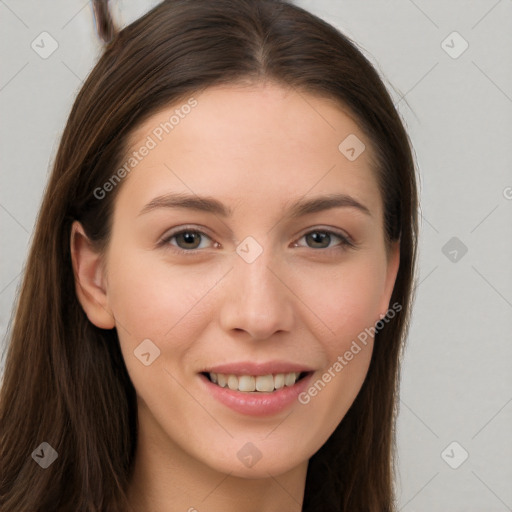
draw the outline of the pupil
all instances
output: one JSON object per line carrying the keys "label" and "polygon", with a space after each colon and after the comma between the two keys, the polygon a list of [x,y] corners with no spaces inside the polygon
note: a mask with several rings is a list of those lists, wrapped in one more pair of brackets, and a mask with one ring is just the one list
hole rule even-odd
{"label": "pupil", "polygon": [[316,232],[308,235],[313,242],[313,244],[320,244],[320,247],[327,247],[329,244],[330,239],[330,235],[326,233]]}
{"label": "pupil", "polygon": [[[184,240],[185,244],[193,244],[199,240],[198,233],[186,232],[179,235],[178,238],[180,238],[180,237]],[[197,242],[196,244],[193,248],[197,247]]]}

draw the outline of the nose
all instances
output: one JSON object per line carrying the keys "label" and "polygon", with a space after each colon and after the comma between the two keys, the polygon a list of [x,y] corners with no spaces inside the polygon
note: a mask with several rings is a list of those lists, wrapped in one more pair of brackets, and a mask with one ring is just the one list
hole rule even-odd
{"label": "nose", "polygon": [[253,340],[262,340],[267,339],[279,332],[291,332],[294,320],[293,293],[288,284],[282,268],[272,257],[269,251],[265,251],[253,262],[249,263],[237,255],[234,255],[234,269],[228,274],[220,311],[220,320],[221,326],[226,332],[239,331],[245,331]]}

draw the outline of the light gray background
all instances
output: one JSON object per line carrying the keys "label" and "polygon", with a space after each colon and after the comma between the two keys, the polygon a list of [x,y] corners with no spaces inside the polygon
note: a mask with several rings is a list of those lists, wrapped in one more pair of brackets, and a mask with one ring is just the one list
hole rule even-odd
{"label": "light gray background", "polygon": [[[422,215],[417,298],[403,367],[398,437],[400,467],[399,489],[400,509],[406,512],[459,511],[501,512],[512,509],[512,145],[512,0],[443,1],[409,0],[378,1],[302,0],[297,3],[328,21],[355,40],[375,65],[387,83],[414,143],[419,168]],[[102,50],[95,34],[90,2],[78,0],[0,0],[1,73],[0,78],[0,147],[1,169],[0,208],[1,263],[0,282],[0,324],[5,358],[5,334],[45,183],[72,103],[82,83]],[[158,1],[112,0],[116,22],[123,27],[156,5]],[[56,51],[45,60],[30,47],[45,30],[59,43]],[[457,31],[470,46],[455,59],[443,47],[455,55],[465,43],[451,32]],[[458,245],[442,248],[454,236]],[[470,456],[460,465],[466,450]],[[463,256],[461,243],[468,248]]]}

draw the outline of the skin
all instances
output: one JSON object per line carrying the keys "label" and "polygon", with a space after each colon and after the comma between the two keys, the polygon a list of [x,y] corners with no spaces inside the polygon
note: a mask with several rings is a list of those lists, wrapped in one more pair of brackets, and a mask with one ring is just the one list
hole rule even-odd
{"label": "skin", "polygon": [[[198,372],[215,364],[248,360],[261,362],[279,359],[315,368],[314,382],[348,350],[358,334],[376,323],[387,312],[399,264],[398,244],[386,250],[383,222],[383,207],[372,165],[370,142],[349,114],[332,101],[264,82],[250,87],[232,85],[212,88],[194,96],[199,104],[124,178],[116,197],[111,239],[103,255],[94,251],[78,222],[73,225],[71,243],[78,297],[90,321],[102,329],[116,327],[127,368],[137,392],[140,431],[129,493],[136,511],[301,511],[309,458],[323,445],[353,403],[368,371],[373,339],[307,404],[296,402],[284,411],[267,417],[251,417],[235,412],[218,402],[200,385]],[[213,197],[234,211],[231,217],[185,209],[159,208],[140,215],[142,208],[154,198],[173,191]],[[291,202],[334,193],[348,194],[368,208],[370,216],[354,207],[338,207],[291,219],[285,210]],[[181,105],[173,105],[149,119],[131,135],[132,151],[141,147],[152,131]],[[354,161],[349,161],[337,147],[351,133],[366,144],[366,150]],[[160,349],[160,356],[147,367],[133,354],[138,345],[148,337]],[[251,264],[239,256],[235,248],[250,235],[264,250]],[[329,229],[349,236],[357,247],[345,247],[335,235],[320,244],[306,234]],[[261,459],[249,469],[236,454],[249,441],[261,452]],[[203,232],[196,244],[176,236],[158,246],[159,242],[182,225]]]}

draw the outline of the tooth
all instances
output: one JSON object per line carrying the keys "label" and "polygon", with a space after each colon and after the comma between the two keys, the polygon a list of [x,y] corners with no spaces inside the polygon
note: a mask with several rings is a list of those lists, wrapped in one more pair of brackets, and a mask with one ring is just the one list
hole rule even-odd
{"label": "tooth", "polygon": [[285,384],[285,375],[281,373],[280,374],[276,374],[274,378],[274,383],[275,389],[281,389]]}
{"label": "tooth", "polygon": [[218,382],[217,375],[216,373],[209,373],[210,378],[213,383],[217,383]]}
{"label": "tooth", "polygon": [[258,376],[256,378],[256,388],[258,391],[265,392],[270,392],[274,390],[274,378],[272,374],[268,374],[270,375]]}
{"label": "tooth", "polygon": [[252,392],[256,390],[256,382],[254,377],[252,376],[248,376],[244,375],[239,377],[238,378],[238,389],[241,391],[248,392]]}
{"label": "tooth", "polygon": [[295,373],[289,373],[285,375],[285,384],[286,386],[290,386],[294,385],[295,381]]}
{"label": "tooth", "polygon": [[261,376],[256,377],[256,390],[264,392],[270,392],[274,390],[274,379],[272,374],[269,375]]}
{"label": "tooth", "polygon": [[227,381],[226,375],[218,373],[217,376],[218,382],[217,382],[220,387],[226,387]]}
{"label": "tooth", "polygon": [[229,375],[227,381],[229,389],[234,390],[238,390],[238,378],[234,375]]}

